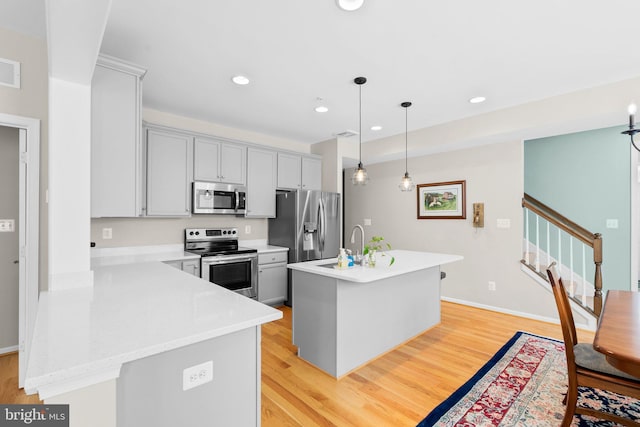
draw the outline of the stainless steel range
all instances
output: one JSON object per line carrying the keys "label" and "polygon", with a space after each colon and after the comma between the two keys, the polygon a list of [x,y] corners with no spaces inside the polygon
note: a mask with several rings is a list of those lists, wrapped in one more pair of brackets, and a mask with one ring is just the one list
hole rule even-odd
{"label": "stainless steel range", "polygon": [[185,251],[201,255],[201,278],[253,299],[257,299],[257,249],[238,247],[238,228],[220,228],[218,229],[185,229]]}

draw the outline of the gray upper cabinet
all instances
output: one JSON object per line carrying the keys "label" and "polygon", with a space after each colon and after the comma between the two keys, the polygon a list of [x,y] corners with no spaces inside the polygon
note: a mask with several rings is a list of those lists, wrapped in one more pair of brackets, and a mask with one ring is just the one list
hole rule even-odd
{"label": "gray upper cabinet", "polygon": [[301,189],[301,156],[299,155],[284,153],[278,153],[278,164],[277,183],[277,187],[283,189]]}
{"label": "gray upper cabinet", "polygon": [[302,160],[301,176],[302,188],[304,190],[321,190],[322,186],[322,163],[321,159],[309,157],[303,157]]}
{"label": "gray upper cabinet", "polygon": [[134,65],[101,54],[97,62],[92,80],[91,119],[92,123],[91,138],[91,217],[135,217],[141,214],[141,103],[141,81],[146,71]]}
{"label": "gray upper cabinet", "polygon": [[322,164],[321,159],[315,157],[311,157],[289,153],[285,153],[279,152],[278,157],[277,186],[280,189],[294,190],[298,189],[311,190],[321,190],[321,182]]}
{"label": "gray upper cabinet", "polygon": [[147,128],[146,153],[147,166],[146,183],[146,216],[190,216],[190,200],[192,176],[193,142],[193,137],[187,134],[161,129]]}
{"label": "gray upper cabinet", "polygon": [[277,153],[273,151],[263,150],[250,147],[247,150],[247,206],[246,217],[263,218],[270,218],[275,217],[275,198],[277,175]]}
{"label": "gray upper cabinet", "polygon": [[196,137],[194,143],[194,180],[199,181],[219,182],[244,185],[246,182],[246,147],[242,145],[223,142],[213,139]]}

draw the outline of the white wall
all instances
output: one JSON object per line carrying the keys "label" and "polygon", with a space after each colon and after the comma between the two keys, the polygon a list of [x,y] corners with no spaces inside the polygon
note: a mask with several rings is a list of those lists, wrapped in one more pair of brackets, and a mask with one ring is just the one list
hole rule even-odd
{"label": "white wall", "polygon": [[48,263],[48,219],[45,199],[48,186],[48,89],[47,66],[47,48],[46,41],[41,39],[0,28],[0,57],[17,61],[21,63],[21,88],[19,89],[0,85],[0,113],[33,118],[41,120],[40,154],[40,243],[39,247],[40,255],[39,281],[41,290],[47,288]]}
{"label": "white wall", "polygon": [[[382,235],[393,248],[457,254],[465,256],[464,260],[444,267],[448,277],[442,283],[442,296],[479,304],[549,318],[557,317],[552,294],[545,291],[520,271],[522,216],[520,204],[523,192],[523,146],[520,140],[409,159],[408,169],[416,184],[466,180],[466,220],[417,220],[417,191],[403,193],[397,188],[404,173],[404,160],[386,162],[367,166],[370,182],[366,187],[345,185],[345,231],[347,236],[355,223],[363,224],[363,218],[371,218],[372,225],[364,228],[367,241],[374,235]],[[473,202],[485,202],[485,229],[472,228],[471,211]],[[499,218],[510,219],[511,229],[498,229],[495,222]],[[496,292],[488,291],[488,281],[496,281]]]}

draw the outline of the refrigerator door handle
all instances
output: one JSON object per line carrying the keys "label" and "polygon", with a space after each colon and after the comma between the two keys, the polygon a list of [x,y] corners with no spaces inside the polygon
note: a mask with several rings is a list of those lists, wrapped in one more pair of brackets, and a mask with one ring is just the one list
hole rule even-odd
{"label": "refrigerator door handle", "polygon": [[[320,250],[324,253],[324,246],[327,236],[327,212],[324,205],[324,200],[320,199],[320,212],[321,216],[319,217],[323,227],[319,230],[321,246],[320,244]],[[323,253],[322,256],[326,256]]]}
{"label": "refrigerator door handle", "polygon": [[322,200],[320,199],[318,200],[317,221],[317,233],[318,249],[321,253],[323,250],[323,246],[322,231],[324,227],[323,228],[322,204]]}

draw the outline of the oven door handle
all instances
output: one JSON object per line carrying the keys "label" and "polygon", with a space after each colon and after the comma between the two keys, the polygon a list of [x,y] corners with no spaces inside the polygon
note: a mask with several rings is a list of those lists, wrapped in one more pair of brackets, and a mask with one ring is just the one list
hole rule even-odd
{"label": "oven door handle", "polygon": [[248,256],[244,255],[236,256],[230,256],[224,255],[226,256],[215,256],[202,258],[202,264],[216,264],[223,263],[229,261],[251,261],[258,258],[255,256]]}

